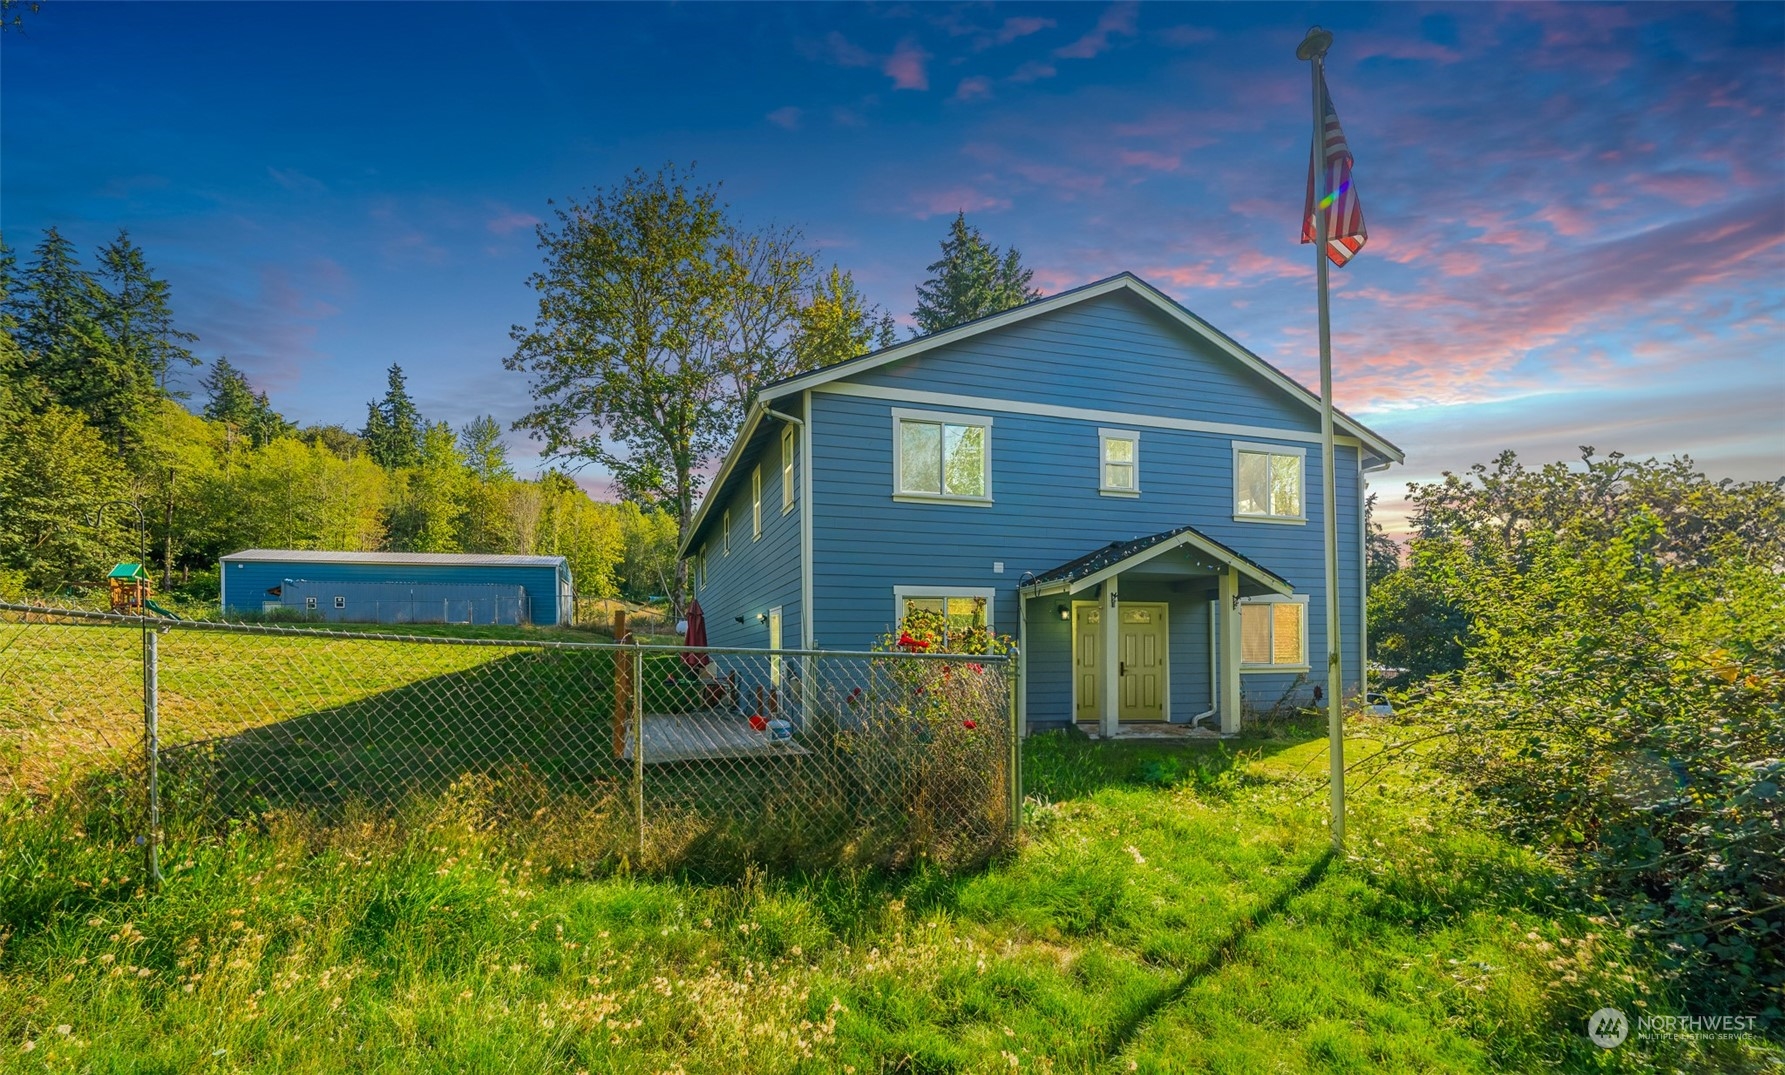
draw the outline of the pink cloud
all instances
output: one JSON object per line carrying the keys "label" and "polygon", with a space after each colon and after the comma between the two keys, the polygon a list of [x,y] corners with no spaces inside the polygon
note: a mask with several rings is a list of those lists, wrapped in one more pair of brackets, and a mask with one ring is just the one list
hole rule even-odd
{"label": "pink cloud", "polygon": [[492,233],[505,236],[515,231],[535,227],[541,223],[540,219],[530,214],[512,209],[503,208],[497,215],[485,222],[486,229]]}
{"label": "pink cloud", "polygon": [[955,214],[961,212],[998,211],[1009,209],[1012,203],[1008,198],[987,194],[966,186],[954,186],[930,192],[914,192],[907,198],[907,207],[911,214],[918,219]]}
{"label": "pink cloud", "polygon": [[784,106],[768,113],[765,117],[770,123],[790,131],[799,129],[801,123],[803,112],[798,106]]}
{"label": "pink cloud", "polygon": [[882,72],[893,80],[895,89],[927,90],[929,86],[926,64],[931,55],[913,41],[907,40],[902,42],[891,56],[887,58],[882,66]]}
{"label": "pink cloud", "polygon": [[1110,48],[1111,35],[1133,36],[1136,32],[1136,26],[1138,5],[1130,0],[1123,0],[1105,10],[1092,30],[1073,43],[1055,50],[1054,56],[1066,59],[1088,59],[1093,58]]}
{"label": "pink cloud", "polygon": [[1180,167],[1181,161],[1180,157],[1174,154],[1167,154],[1142,150],[1124,150],[1119,153],[1118,159],[1124,166],[1139,167],[1157,171],[1170,172],[1176,171]]}
{"label": "pink cloud", "polygon": [[1024,63],[1009,77],[1012,82],[1021,83],[1026,83],[1052,77],[1058,72],[1055,66],[1044,61],[1032,60]]}
{"label": "pink cloud", "polygon": [[954,95],[954,100],[965,101],[984,98],[989,98],[992,94],[990,79],[982,76],[974,76],[961,80]]}
{"label": "pink cloud", "polygon": [[1012,17],[1006,19],[1002,26],[990,36],[990,43],[997,45],[1007,44],[1026,36],[1055,27],[1057,23],[1053,18],[1031,17]]}
{"label": "pink cloud", "polygon": [[1358,59],[1380,58],[1431,61],[1444,64],[1454,64],[1464,59],[1459,50],[1421,39],[1372,38],[1365,37],[1357,53]]}

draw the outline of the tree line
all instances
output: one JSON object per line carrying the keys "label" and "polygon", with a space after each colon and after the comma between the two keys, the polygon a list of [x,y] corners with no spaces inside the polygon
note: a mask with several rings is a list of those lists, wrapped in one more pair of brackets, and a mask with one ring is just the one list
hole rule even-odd
{"label": "tree line", "polygon": [[[764,385],[897,342],[892,315],[865,298],[849,271],[822,263],[795,226],[748,227],[688,170],[667,166],[554,207],[554,220],[537,228],[544,264],[528,281],[539,297],[534,325],[512,327],[507,368],[528,374],[535,406],[515,424],[538,440],[554,468],[538,479],[517,478],[496,419],[484,415],[457,429],[420,413],[399,364],[388,368],[385,395],[368,403],[363,427],[294,424],[226,355],[208,363],[196,399],[179,390],[182,374],[203,365],[174,312],[170,287],[125,230],[97,250],[87,266],[57,228],[47,228],[25,267],[0,240],[0,592],[50,594],[98,582],[115,561],[145,558],[167,588],[196,574],[194,598],[214,597],[217,558],[245,547],[565,555],[581,595],[681,600],[686,576],[674,553],[712,470]],[[1017,249],[1000,250],[957,214],[918,294],[916,332],[934,332],[1038,298]],[[593,501],[568,475],[590,464],[612,476],[619,503]]]}
{"label": "tree line", "polygon": [[13,253],[0,243],[0,592],[54,596],[99,581],[115,561],[147,559],[166,590],[198,573],[192,597],[215,598],[215,566],[220,555],[248,547],[565,555],[581,595],[645,598],[663,593],[674,568],[674,520],[639,503],[597,503],[561,471],[531,481],[516,477],[496,419],[484,415],[458,429],[420,414],[400,366],[390,366],[384,397],[369,403],[365,425],[356,432],[339,425],[297,426],[225,356],[214,360],[200,381],[200,398],[189,399],[174,387],[178,372],[200,365],[189,348],[198,339],[176,322],[169,287],[125,231],[99,249],[90,268],[81,264],[71,242],[51,227],[22,272]]}

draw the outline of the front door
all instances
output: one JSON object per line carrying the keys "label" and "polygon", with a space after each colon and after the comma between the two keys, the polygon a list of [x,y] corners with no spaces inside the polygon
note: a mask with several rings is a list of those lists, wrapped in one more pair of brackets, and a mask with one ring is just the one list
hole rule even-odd
{"label": "front door", "polygon": [[[1119,607],[1118,655],[1119,695],[1118,720],[1124,722],[1161,721],[1166,719],[1168,668],[1168,606],[1161,603],[1122,602]],[[1108,665],[1102,658],[1102,608],[1097,602],[1080,602],[1073,605],[1073,680],[1075,720],[1092,721],[1097,720],[1101,677]]]}

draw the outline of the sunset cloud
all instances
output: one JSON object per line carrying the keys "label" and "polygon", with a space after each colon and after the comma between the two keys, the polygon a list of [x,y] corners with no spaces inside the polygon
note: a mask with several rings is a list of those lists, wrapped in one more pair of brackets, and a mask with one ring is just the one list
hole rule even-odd
{"label": "sunset cloud", "polygon": [[1072,43],[1055,50],[1054,56],[1064,59],[1088,59],[1096,57],[1111,47],[1111,37],[1117,35],[1132,37],[1136,32],[1138,4],[1128,0],[1121,0],[1104,11],[1091,31]]}
{"label": "sunset cloud", "polygon": [[897,50],[882,64],[882,72],[893,80],[895,89],[927,90],[929,86],[926,64],[931,55],[913,41],[907,40],[899,44]]}

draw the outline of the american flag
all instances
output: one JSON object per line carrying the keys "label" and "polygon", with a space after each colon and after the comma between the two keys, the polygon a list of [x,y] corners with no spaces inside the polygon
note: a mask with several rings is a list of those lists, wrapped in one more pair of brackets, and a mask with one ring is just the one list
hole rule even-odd
{"label": "american flag", "polygon": [[[1326,193],[1320,200],[1320,208],[1326,215],[1328,245],[1327,254],[1333,265],[1343,266],[1365,246],[1367,235],[1359,198],[1352,182],[1353,159],[1321,72],[1320,89],[1323,104],[1326,148],[1323,189]],[[1311,146],[1302,241],[1310,244],[1317,240],[1316,205],[1316,147]]]}

